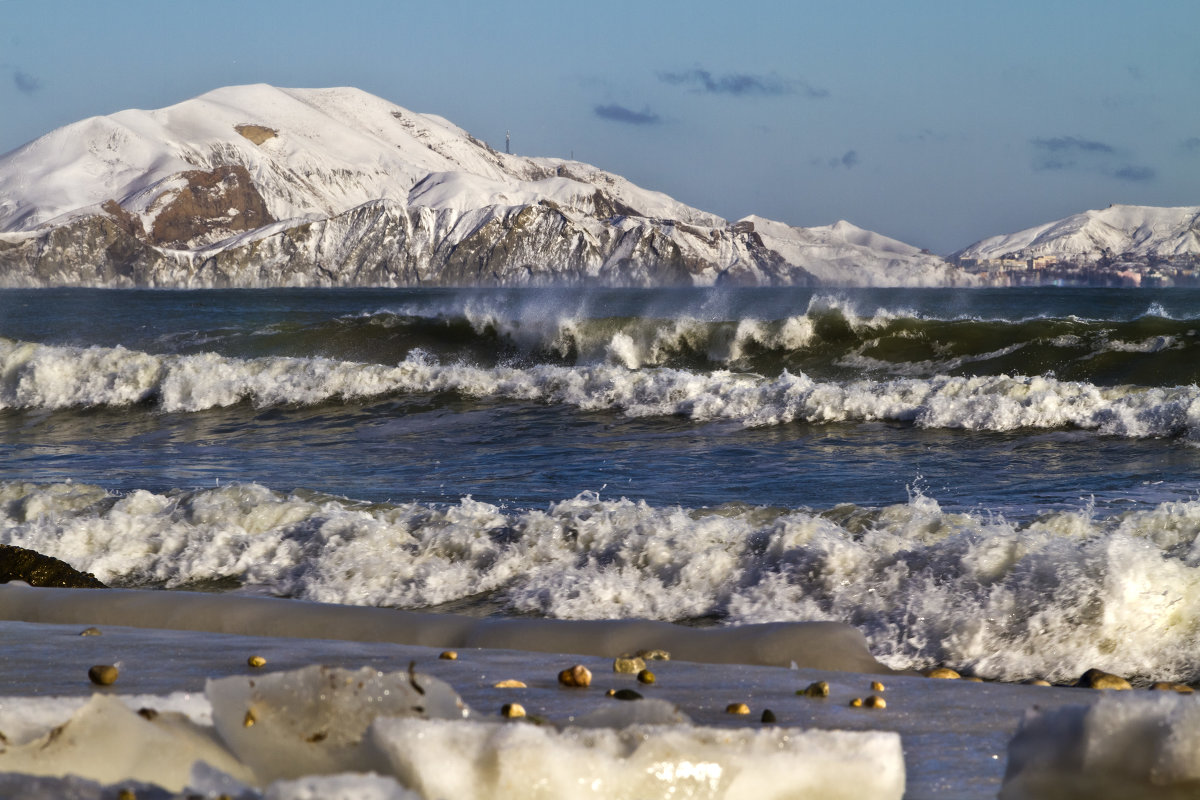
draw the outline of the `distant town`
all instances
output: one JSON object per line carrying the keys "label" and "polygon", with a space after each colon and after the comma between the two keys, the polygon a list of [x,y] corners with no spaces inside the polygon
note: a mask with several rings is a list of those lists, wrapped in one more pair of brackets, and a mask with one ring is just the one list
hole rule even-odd
{"label": "distant town", "polygon": [[966,271],[981,277],[988,286],[1026,286],[1049,285],[1119,287],[1147,287],[1200,286],[1200,256],[1190,254],[1168,257],[1125,254],[1114,257],[1106,253],[1100,258],[1075,260],[1053,255],[1032,257],[1004,256],[997,258],[959,258],[954,261]]}

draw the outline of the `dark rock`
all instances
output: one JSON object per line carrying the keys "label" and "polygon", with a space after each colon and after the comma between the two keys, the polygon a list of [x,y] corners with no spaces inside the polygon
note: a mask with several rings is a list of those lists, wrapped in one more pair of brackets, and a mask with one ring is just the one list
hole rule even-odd
{"label": "dark rock", "polygon": [[76,570],[61,560],[41,554],[29,549],[8,545],[0,545],[0,584],[16,580],[26,582],[32,586],[43,587],[78,588],[107,588],[94,575]]}

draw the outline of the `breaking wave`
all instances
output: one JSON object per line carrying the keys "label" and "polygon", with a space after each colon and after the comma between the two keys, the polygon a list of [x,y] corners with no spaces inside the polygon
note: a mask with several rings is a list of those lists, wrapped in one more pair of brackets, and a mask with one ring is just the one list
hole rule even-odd
{"label": "breaking wave", "polygon": [[1200,635],[1200,502],[1177,502],[1101,517],[1090,507],[1044,514],[1020,525],[987,513],[950,513],[919,492],[904,504],[875,508],[845,505],[822,511],[732,505],[702,509],[659,506],[585,493],[538,510],[505,508],[465,498],[453,504],[367,503],[300,490],[285,495],[254,483],[158,494],[139,490],[119,497],[91,484],[0,483],[0,541],[48,553],[115,585],[182,587],[214,585],[336,603],[586,619],[631,617],[721,624],[790,620],[833,620],[853,624],[866,634],[876,657],[895,668],[922,668],[942,662],[987,677],[1014,680],[1036,676],[1065,681],[1092,666],[1142,678],[1200,680],[1194,654]]}
{"label": "breaking wave", "polygon": [[324,358],[265,357],[245,360],[216,354],[158,355],[116,348],[51,346],[0,339],[0,409],[63,409],[142,404],[166,412],[193,412],[245,403],[261,406],[308,405],[394,395],[452,393],[471,398],[565,405],[591,411],[609,411],[633,417],[674,416],[700,422],[727,421],[753,427],[797,423],[894,421],[923,427],[997,431],[1078,428],[1118,437],[1200,437],[1200,388],[1194,385],[1165,388],[1126,386],[1105,387],[1044,376],[996,375],[823,381],[785,371],[777,377],[725,370],[695,371],[673,368],[631,369],[621,365],[564,366],[550,365],[481,367],[463,363],[443,363],[418,350],[395,366],[338,361]]}

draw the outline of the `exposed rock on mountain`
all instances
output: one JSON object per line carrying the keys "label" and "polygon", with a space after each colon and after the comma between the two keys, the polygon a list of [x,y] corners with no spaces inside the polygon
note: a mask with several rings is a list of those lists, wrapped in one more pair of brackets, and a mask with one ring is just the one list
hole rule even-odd
{"label": "exposed rock on mountain", "polygon": [[0,286],[52,286],[536,285],[561,282],[612,285],[941,285],[969,284],[975,279],[936,256],[842,222],[823,228],[797,228],[751,216],[734,224],[581,162],[501,154],[439,117],[414,113],[355,89],[287,90],[260,85],[224,88],[157,111],[129,110],[68,125],[0,158]]}

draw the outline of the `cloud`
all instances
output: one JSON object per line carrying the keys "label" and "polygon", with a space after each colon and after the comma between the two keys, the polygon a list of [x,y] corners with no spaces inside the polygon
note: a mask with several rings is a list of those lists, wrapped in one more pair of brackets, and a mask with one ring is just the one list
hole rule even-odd
{"label": "cloud", "polygon": [[1104,142],[1072,136],[1030,139],[1030,143],[1034,149],[1033,169],[1037,171],[1077,171],[1102,175],[1126,182],[1152,182],[1157,176],[1156,170],[1151,167],[1130,162],[1130,153]]}
{"label": "cloud", "polygon": [[1156,176],[1155,170],[1149,167],[1138,165],[1126,165],[1112,172],[1112,176],[1124,181],[1137,182],[1144,182],[1153,180]]}
{"label": "cloud", "polygon": [[661,120],[658,114],[654,113],[647,107],[642,111],[637,111],[617,104],[595,105],[592,112],[600,118],[625,124],[642,125],[650,125],[659,124]]}
{"label": "cloud", "polygon": [[1185,151],[1191,153],[1200,153],[1200,136],[1195,137],[1191,137],[1181,142],[1180,147]]}
{"label": "cloud", "polygon": [[787,80],[775,75],[758,75],[747,73],[735,73],[715,75],[709,70],[698,67],[680,72],[658,72],[659,80],[670,85],[691,87],[695,91],[711,94],[726,94],[734,96],[780,96],[798,93],[811,98],[822,98],[830,96],[828,91],[811,85],[804,80]]}
{"label": "cloud", "polygon": [[27,95],[32,95],[40,89],[41,83],[36,77],[20,69],[13,70],[12,77],[15,85],[18,90]]}
{"label": "cloud", "polygon": [[1031,143],[1038,149],[1045,152],[1057,154],[1066,153],[1116,153],[1115,148],[1103,142],[1083,139],[1071,136],[1065,137],[1043,138],[1032,139]]}
{"label": "cloud", "polygon": [[846,151],[843,155],[829,158],[814,158],[810,160],[810,164],[814,166],[824,166],[834,169],[843,168],[848,169],[852,169],[860,163],[860,158],[856,150],[851,149]]}

